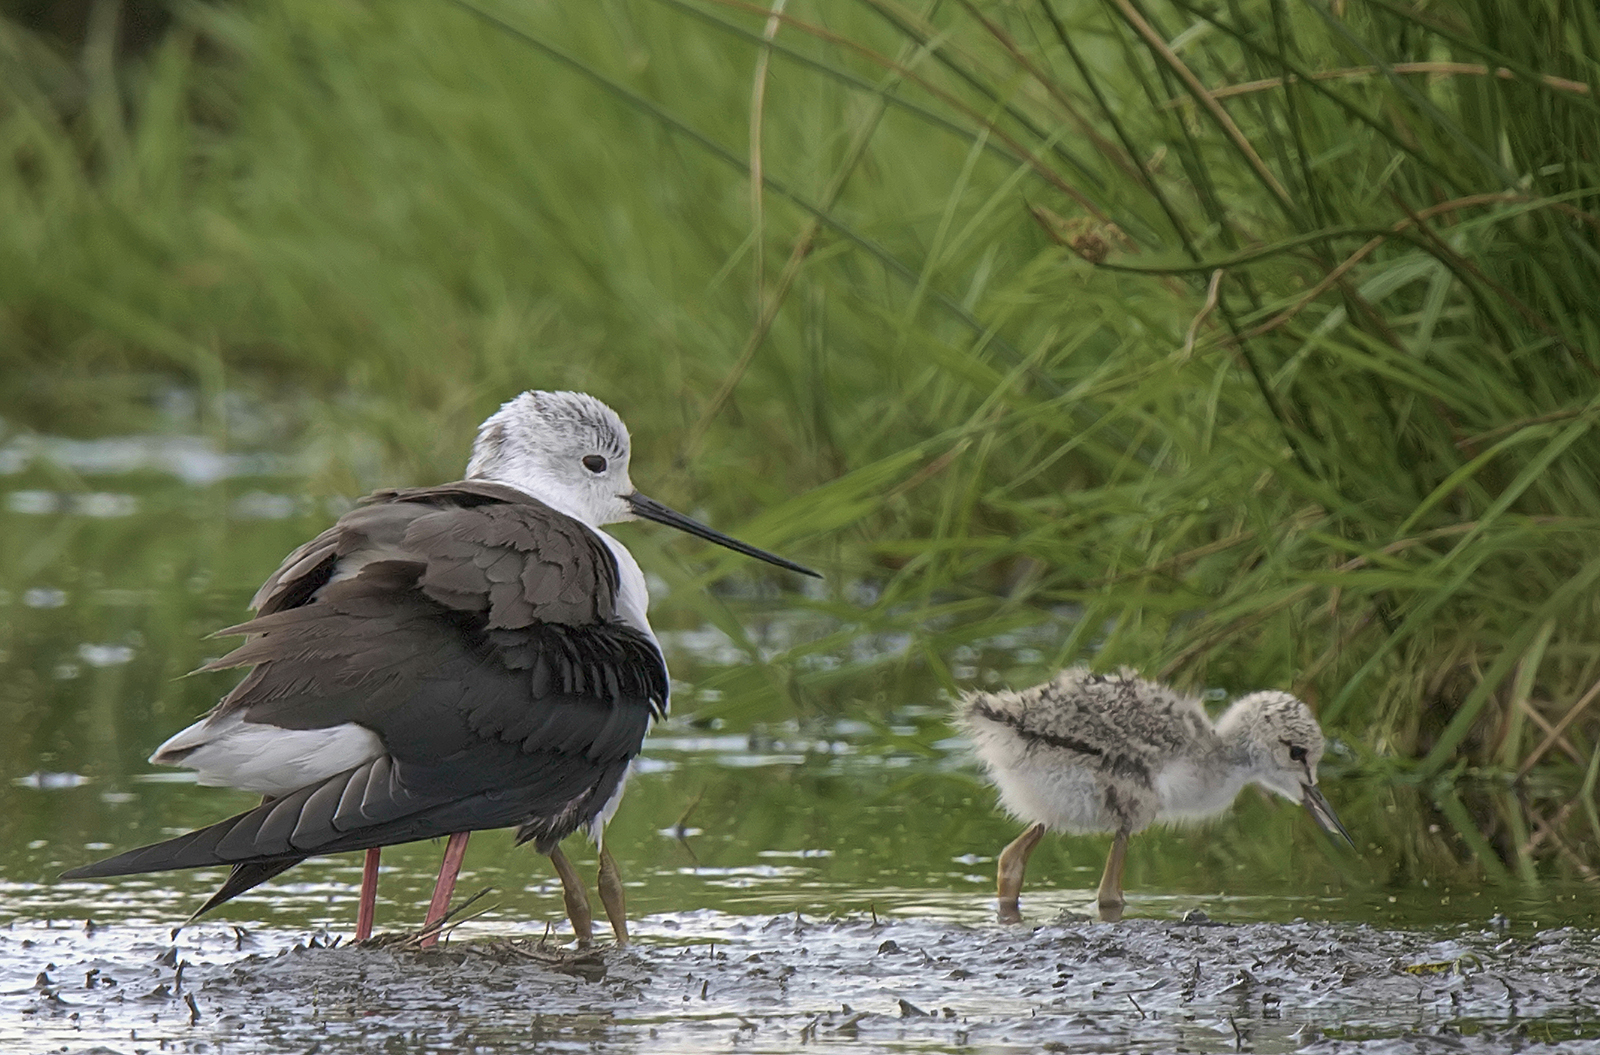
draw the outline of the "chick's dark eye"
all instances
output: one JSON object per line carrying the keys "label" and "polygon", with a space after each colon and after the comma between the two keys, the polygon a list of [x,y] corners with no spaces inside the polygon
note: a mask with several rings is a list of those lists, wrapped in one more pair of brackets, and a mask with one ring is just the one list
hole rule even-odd
{"label": "chick's dark eye", "polygon": [[1291,746],[1289,752],[1290,759],[1294,762],[1304,762],[1307,757],[1307,748],[1300,746]]}
{"label": "chick's dark eye", "polygon": [[582,458],[582,463],[584,467],[594,474],[599,474],[604,472],[607,467],[607,462],[604,457],[597,455],[589,455]]}

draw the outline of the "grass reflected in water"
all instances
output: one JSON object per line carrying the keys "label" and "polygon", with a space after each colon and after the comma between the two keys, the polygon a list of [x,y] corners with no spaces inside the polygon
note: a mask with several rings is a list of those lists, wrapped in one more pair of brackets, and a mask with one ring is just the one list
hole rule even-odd
{"label": "grass reflected in water", "polygon": [[[225,693],[236,674],[185,675],[225,646],[205,635],[237,619],[261,576],[331,515],[296,497],[286,479],[254,474],[259,458],[198,487],[150,469],[67,479],[59,462],[36,461],[10,477],[0,519],[0,601],[6,613],[0,645],[0,703],[13,725],[0,744],[0,869],[6,918],[181,919],[221,878],[217,871],[139,877],[103,884],[56,884],[57,872],[88,859],[207,823],[252,804],[250,795],[195,786],[143,761],[153,747]],[[710,602],[739,622],[699,622],[701,590],[664,590],[655,611],[675,677],[675,717],[654,735],[608,838],[624,869],[633,915],[708,908],[737,913],[861,913],[980,921],[990,914],[994,855],[1015,833],[943,721],[945,702],[933,677],[884,638],[811,651],[805,687],[761,658],[840,630],[793,598],[742,597],[724,587]],[[1540,829],[1534,793],[1483,780],[1420,787],[1371,773],[1370,760],[1337,746],[1324,766],[1329,794],[1361,846],[1359,855],[1331,846],[1297,809],[1249,790],[1223,820],[1208,829],[1149,832],[1134,840],[1126,874],[1133,914],[1173,916],[1195,906],[1226,919],[1324,918],[1412,924],[1479,919],[1501,912],[1581,922],[1586,861],[1560,838],[1547,838],[1545,859],[1521,852]],[[348,928],[359,864],[356,854],[310,861],[225,910],[224,918],[305,927]],[[563,919],[557,886],[539,856],[511,847],[509,832],[475,838],[463,889],[495,887],[482,923]],[[1050,836],[1040,848],[1024,896],[1033,919],[1088,905],[1108,840]],[[381,926],[411,925],[427,895],[439,849],[420,844],[386,851]],[[956,666],[976,683],[1022,683],[1037,675],[1044,627],[1032,627],[984,649],[963,648]],[[1544,789],[1553,802],[1572,789]]]}
{"label": "grass reflected in water", "polygon": [[[479,833],[469,848],[460,896],[492,888],[453,938],[449,971],[382,950],[291,950],[348,936],[353,924],[361,855],[314,858],[229,904],[170,944],[170,931],[223,880],[222,870],[178,872],[93,883],[56,882],[61,869],[214,821],[256,800],[144,762],[154,745],[214,703],[233,675],[184,675],[224,646],[205,635],[237,619],[262,574],[334,514],[296,498],[292,481],[245,474],[193,485],[158,472],[80,475],[39,463],[12,474],[0,496],[0,701],[12,728],[0,742],[0,976],[21,1018],[0,1020],[0,1044],[155,1038],[178,1052],[241,1039],[261,1050],[363,1051],[424,1036],[438,1049],[523,1050],[529,1037],[626,1049],[647,1033],[695,1049],[756,1022],[773,1050],[794,1050],[823,1036],[867,1050],[959,1050],[985,1035],[995,1044],[1087,1043],[1102,1050],[1233,1049],[1232,1021],[1262,1050],[1295,1050],[1315,1027],[1351,1043],[1380,1042],[1422,1027],[1466,1030],[1492,1047],[1513,1025],[1486,1012],[1487,979],[1463,1011],[1448,1001],[1472,979],[1365,976],[1379,995],[1405,989],[1399,1004],[1325,1003],[1317,988],[1352,947],[1373,963],[1416,962],[1431,971],[1510,947],[1492,969],[1548,968],[1541,945],[1559,925],[1596,926],[1584,860],[1537,822],[1574,789],[1467,779],[1422,786],[1337,743],[1322,771],[1327,792],[1361,847],[1355,854],[1329,841],[1300,809],[1250,790],[1211,828],[1144,832],[1132,842],[1126,869],[1130,924],[1108,929],[1071,921],[1090,906],[1109,839],[1049,836],[1034,855],[1022,908],[1033,929],[994,926],[993,857],[1016,833],[947,726],[939,683],[895,635],[855,636],[815,604],[729,585],[659,589],[654,613],[675,675],[675,716],[652,736],[607,839],[623,870],[638,949],[603,954],[590,985],[494,960],[495,942],[567,938],[560,888],[544,859],[500,832]],[[1034,625],[951,651],[952,669],[971,684],[1023,683],[1040,676],[1052,627]],[[442,847],[424,843],[385,850],[378,933],[413,930],[422,917]],[[1252,997],[1220,1019],[1207,1007],[1234,1007],[1232,934],[1265,959],[1304,946],[1282,1013]],[[1572,1015],[1570,993],[1537,1012],[1536,1028],[1586,1038],[1600,1026]],[[1163,931],[1193,909],[1229,924],[1284,923],[1279,931]],[[1203,946],[1191,982],[1175,990],[1171,957]],[[126,1008],[92,987],[104,975],[142,999]],[[1106,1018],[1100,991],[1137,993],[1138,1003]],[[188,962],[197,1012],[175,990],[174,963]],[[569,841],[581,872],[594,875],[593,848]],[[1562,984],[1581,989],[1583,965],[1568,954]],[[803,662],[768,661],[802,644]],[[1434,994],[1420,1012],[1411,993],[1420,986]],[[1119,963],[1123,982],[1093,981]],[[1544,853],[1523,852],[1543,830]]]}

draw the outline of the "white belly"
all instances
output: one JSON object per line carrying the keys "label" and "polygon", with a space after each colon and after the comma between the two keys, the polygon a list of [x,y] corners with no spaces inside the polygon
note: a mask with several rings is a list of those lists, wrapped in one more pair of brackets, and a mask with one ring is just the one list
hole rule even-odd
{"label": "white belly", "polygon": [[[621,621],[645,634],[660,652],[659,643],[647,618],[648,592],[642,571],[628,549],[620,542],[601,529],[593,528],[596,533],[611,551],[617,562],[619,578],[617,613]],[[604,828],[619,807],[634,767],[630,764],[629,771],[619,783],[614,793],[586,828],[587,832],[596,846],[602,846]],[[662,700],[664,714],[669,701]],[[664,654],[661,659],[665,667]]]}
{"label": "white belly", "polygon": [[991,775],[999,791],[1001,805],[1018,819],[1031,823],[1042,823],[1052,830],[1083,832],[1115,830],[1118,822],[1105,811],[1103,792],[1093,772],[1085,768],[1048,763],[1047,759],[1042,765],[1025,762],[1004,768],[991,768]]}

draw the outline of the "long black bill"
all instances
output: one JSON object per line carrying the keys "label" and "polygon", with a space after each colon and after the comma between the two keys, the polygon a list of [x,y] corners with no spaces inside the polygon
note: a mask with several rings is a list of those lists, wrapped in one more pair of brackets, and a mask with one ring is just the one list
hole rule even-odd
{"label": "long black bill", "polygon": [[1353,839],[1344,827],[1319,789],[1314,785],[1302,783],[1303,803],[1316,821],[1326,831],[1341,836],[1352,848],[1356,847]]}
{"label": "long black bill", "polygon": [[695,536],[788,570],[818,578],[823,577],[813,570],[727,536],[638,492],[623,496],[636,514],[642,518],[673,527]]}

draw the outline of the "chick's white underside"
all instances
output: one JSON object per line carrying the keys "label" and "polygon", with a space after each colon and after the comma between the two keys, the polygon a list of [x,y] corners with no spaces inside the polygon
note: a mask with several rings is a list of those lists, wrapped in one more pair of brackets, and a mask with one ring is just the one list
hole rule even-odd
{"label": "chick's white underside", "polygon": [[[1119,820],[1106,809],[1106,780],[1090,768],[1063,764],[1049,757],[1024,754],[1008,765],[991,767],[991,776],[999,792],[1001,805],[1014,816],[1029,823],[1044,823],[1048,829],[1080,833],[1115,831]],[[1156,797],[1153,806],[1132,830],[1139,830],[1153,822],[1174,824],[1197,823],[1214,817],[1227,809],[1247,781],[1245,774],[1237,773],[1224,782],[1207,782],[1192,761],[1178,760],[1152,773]]]}

